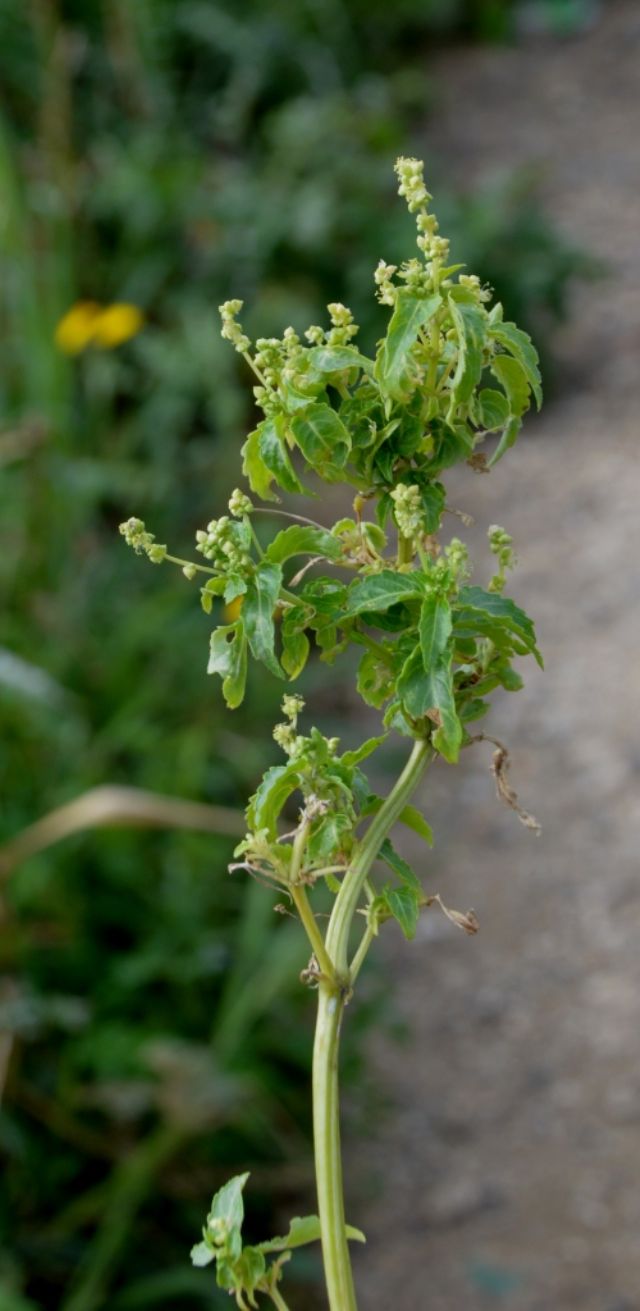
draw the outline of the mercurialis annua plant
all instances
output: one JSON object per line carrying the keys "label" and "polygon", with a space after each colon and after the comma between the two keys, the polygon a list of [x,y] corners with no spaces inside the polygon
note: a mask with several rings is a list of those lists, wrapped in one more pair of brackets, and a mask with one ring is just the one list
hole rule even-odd
{"label": "mercurialis annua plant", "polygon": [[[504,592],[514,556],[510,535],[492,524],[482,582],[475,581],[464,541],[443,531],[447,507],[446,470],[460,462],[486,473],[513,446],[532,399],[542,402],[537,354],[528,336],[509,321],[478,278],[450,260],[448,242],[439,232],[419,160],[401,158],[396,165],[400,192],[417,224],[417,252],[399,267],[381,261],[374,273],[375,293],[389,320],[373,359],[359,351],[353,314],[341,303],[328,305],[329,324],[252,343],[241,325],[238,299],[221,306],[222,334],[255,374],[254,401],[263,415],[241,449],[249,491],[234,490],[226,513],[198,531],[193,561],[172,556],[136,518],[120,527],[127,542],[155,563],[172,560],[199,589],[203,610],[220,618],[211,635],[208,671],[221,679],[224,699],[231,710],[242,702],[250,657],[283,682],[299,680],[314,647],[321,660],[337,666],[346,649],[358,648],[357,693],[381,715],[380,734],[347,752],[317,727],[305,728],[303,697],[287,692],[274,736],[284,758],[266,772],[247,808],[247,832],[231,867],[259,879],[296,913],[308,938],[308,961],[301,978],[315,992],[318,1008],[312,1079],[318,1216],[294,1219],[287,1234],[256,1246],[242,1245],[244,1175],[233,1179],[216,1195],[193,1259],[197,1265],[215,1264],[218,1284],[231,1293],[240,1309],[270,1303],[286,1309],[281,1277],[295,1247],[320,1239],[330,1311],[354,1311],[356,1302],[347,1240],[363,1236],[345,1225],[339,1128],[338,1047],[341,1023],[367,952],[386,922],[395,919],[408,939],[414,936],[419,915],[436,902],[462,930],[476,931],[474,914],[449,911],[392,846],[391,832],[402,823],[430,845],[431,829],[411,799],[428,765],[438,758],[455,766],[498,687],[513,691],[522,685],[512,659],[530,655],[540,662],[532,620]],[[277,508],[281,493],[316,496],[319,479],[330,487],[321,504],[331,504],[331,486],[351,489],[353,512],[329,527]],[[392,733],[408,739],[406,764],[386,799],[372,793],[362,764]],[[499,745],[493,762],[499,792],[532,828],[504,777],[504,751]],[[257,523],[253,498],[273,503],[272,518]],[[283,514],[286,524],[266,541],[262,529]],[[318,898],[333,897],[330,914],[318,915]]]}

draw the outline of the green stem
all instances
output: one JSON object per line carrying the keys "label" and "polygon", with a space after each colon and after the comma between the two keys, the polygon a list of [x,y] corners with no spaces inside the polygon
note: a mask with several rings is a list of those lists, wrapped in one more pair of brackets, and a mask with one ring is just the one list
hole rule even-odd
{"label": "green stem", "polygon": [[328,980],[333,980],[335,973],[332,961],[328,954],[305,890],[302,885],[291,884],[290,888],[293,899],[306,932],[315,957],[322,972]]}
{"label": "green stem", "polygon": [[419,739],[415,743],[408,761],[405,767],[385,801],[373,819],[360,845],[355,858],[343,880],[333,908],[326,937],[326,947],[339,975],[346,973],[348,965],[348,945],[351,926],[363,887],[382,843],[408,801],[433,754],[433,750],[426,739]]}
{"label": "green stem", "polygon": [[346,1235],[343,1193],[339,1111],[338,1064],[340,1027],[346,998],[345,990],[320,982],[318,1010],[313,1062],[313,1092],[315,1165],[325,1278],[330,1311],[357,1311],[353,1279]]}
{"label": "green stem", "polygon": [[374,919],[369,918],[366,928],[356,952],[353,958],[350,968],[350,976],[352,987],[356,980],[368,951],[377,933],[377,926]]}
{"label": "green stem", "polygon": [[401,533],[398,537],[398,546],[397,561],[398,565],[411,563],[415,553],[415,549],[413,539],[404,537]]}
{"label": "green stem", "polygon": [[279,1311],[289,1311],[288,1307],[275,1285],[269,1290],[269,1296],[276,1307]]}
{"label": "green stem", "polygon": [[[334,982],[320,980],[313,1064],[313,1097],[315,1164],[325,1277],[330,1311],[357,1311],[345,1225],[340,1137],[338,1071],[340,1027],[345,1004],[350,994],[352,980],[348,972],[348,950],[351,925],[363,889],[382,842],[398,818],[433,754],[428,741],[416,740],[407,764],[367,831],[337,895],[324,943],[334,970]],[[365,948],[355,953],[354,966],[357,974],[369,943],[367,939]]]}

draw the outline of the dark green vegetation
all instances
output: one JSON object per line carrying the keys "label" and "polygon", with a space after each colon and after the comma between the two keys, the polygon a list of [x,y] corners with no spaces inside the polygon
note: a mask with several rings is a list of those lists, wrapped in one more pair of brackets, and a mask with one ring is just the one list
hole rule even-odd
{"label": "dark green vegetation", "polygon": [[[249,385],[219,338],[215,306],[232,292],[252,303],[251,331],[318,318],[327,295],[350,302],[371,346],[383,322],[370,318],[370,273],[382,246],[391,259],[410,223],[391,203],[390,164],[433,91],[422,61],[414,65],[416,39],[453,30],[488,35],[491,4],[254,3],[141,0],[104,3],[0,0],[0,60],[4,113],[0,128],[0,332],[2,337],[0,463],[2,484],[0,708],[2,715],[2,832],[7,839],[47,810],[99,783],[121,783],[240,807],[276,749],[267,742],[281,688],[264,677],[249,683],[246,702],[229,728],[216,685],[204,678],[202,646],[210,627],[167,573],[147,575],[123,549],[115,526],[143,503],[160,540],[189,541],[236,480],[237,442],[252,408]],[[223,877],[231,843],[193,835],[122,830],[71,841],[32,860],[11,877],[0,927],[2,1020],[11,1037],[0,1135],[4,1164],[0,1222],[0,1301],[10,1311],[26,1306],[81,1311],[110,1307],[214,1306],[215,1293],[188,1265],[187,1251],[207,1197],[233,1169],[252,1164],[253,1201],[277,1179],[294,1193],[308,1183],[298,1170],[307,1128],[303,1083],[311,1039],[296,989],[281,990],[304,960],[285,920],[277,937],[261,890]],[[513,315],[527,327],[554,312],[573,260],[545,227],[531,240],[530,201],[513,194],[451,201],[444,219]],[[116,351],[94,351],[70,361],[54,346],[54,325],[77,299],[137,303],[148,318],[144,333]],[[263,982],[234,971],[239,935]],[[505,253],[527,245],[527,269]]]}

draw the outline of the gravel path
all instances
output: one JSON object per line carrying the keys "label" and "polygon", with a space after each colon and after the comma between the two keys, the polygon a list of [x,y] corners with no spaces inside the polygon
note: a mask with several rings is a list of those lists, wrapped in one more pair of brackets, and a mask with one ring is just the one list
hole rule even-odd
{"label": "gravel path", "polygon": [[513,747],[513,779],[524,803],[543,820],[544,833],[536,840],[494,798],[488,745],[475,746],[457,772],[439,766],[424,788],[424,806],[437,831],[429,884],[457,909],[476,908],[482,932],[469,940],[432,912],[412,947],[388,933],[384,950],[409,1038],[401,1048],[381,1043],[375,1054],[379,1077],[395,1108],[352,1161],[353,1207],[371,1242],[358,1259],[362,1311],[571,1311],[638,1311],[640,1307],[640,809],[638,793],[640,774],[640,475],[636,386],[640,365],[640,4],[609,3],[597,28],[562,44],[530,39],[518,49],[459,50],[435,61],[442,99],[424,148],[454,160],[454,177],[477,181],[499,167],[541,163],[547,209],[575,241],[610,262],[610,278],[576,292],[571,320],[561,343],[566,389],[489,479],[465,471],[453,488],[452,503],[474,510],[480,544],[487,524],[497,520],[515,533],[521,561],[512,592],[536,616],[547,671],[528,670],[526,691],[500,700],[484,726]]}

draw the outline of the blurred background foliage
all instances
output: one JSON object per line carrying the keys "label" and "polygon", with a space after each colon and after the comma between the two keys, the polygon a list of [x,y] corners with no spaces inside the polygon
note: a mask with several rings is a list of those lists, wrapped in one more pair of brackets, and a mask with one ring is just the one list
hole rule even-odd
{"label": "blurred background foliage", "polygon": [[[274,332],[319,320],[327,298],[352,304],[370,345],[379,329],[370,276],[379,257],[395,259],[410,228],[393,198],[392,160],[415,147],[436,91],[428,72],[431,41],[514,38],[516,6],[500,0],[164,0],[0,0],[0,398],[2,636],[0,654],[2,833],[5,841],[46,811],[98,784],[119,783],[240,808],[275,750],[269,736],[281,688],[259,681],[231,722],[204,673],[208,622],[179,578],[146,568],[121,546],[116,524],[135,511],[181,552],[238,481],[238,442],[251,418],[250,384],[219,337],[216,305],[230,294],[247,300],[249,330]],[[0,1302],[1,1311],[62,1311],[219,1305],[217,1291],[187,1261],[211,1193],[230,1172],[253,1167],[252,1207],[266,1230],[302,1204],[310,1186],[307,1093],[311,1015],[296,979],[305,951],[291,919],[274,920],[270,897],[225,876],[229,838],[124,829],[75,838],[33,857],[7,879],[0,919],[0,1079],[3,1083]],[[481,195],[455,196],[438,184],[447,161],[429,161],[443,226],[472,267],[493,283],[508,312],[545,339],[581,262],[538,213],[529,178],[516,177]],[[145,314],[144,332],[119,348],[66,357],[54,343],[56,323],[79,300],[135,303]],[[375,985],[351,1021],[347,1068],[355,1072]],[[329,721],[342,724],[348,712],[317,670],[311,675]],[[536,9],[561,25],[582,19],[580,6],[541,0]]]}

